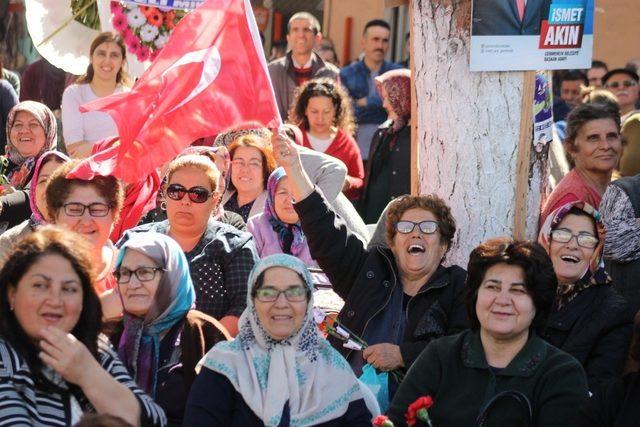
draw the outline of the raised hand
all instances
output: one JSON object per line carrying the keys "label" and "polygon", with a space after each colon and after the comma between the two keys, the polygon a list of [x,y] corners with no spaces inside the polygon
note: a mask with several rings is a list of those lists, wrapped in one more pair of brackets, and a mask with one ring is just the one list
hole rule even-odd
{"label": "raised hand", "polygon": [[297,144],[287,136],[285,132],[282,131],[277,134],[274,133],[271,141],[275,158],[278,164],[283,167],[288,174],[291,167],[300,166],[300,159]]}

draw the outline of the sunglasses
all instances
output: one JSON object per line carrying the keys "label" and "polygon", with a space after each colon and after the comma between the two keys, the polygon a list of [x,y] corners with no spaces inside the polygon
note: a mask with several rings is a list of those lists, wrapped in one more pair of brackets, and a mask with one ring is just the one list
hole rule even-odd
{"label": "sunglasses", "polygon": [[619,82],[614,82],[608,83],[604,86],[607,88],[611,88],[616,89],[624,87],[625,88],[633,87],[637,85],[638,83],[634,81],[630,80],[625,80],[627,81]]}
{"label": "sunglasses", "polygon": [[203,203],[207,201],[214,193],[201,186],[198,186],[187,189],[183,186],[179,184],[172,184],[167,187],[166,192],[167,196],[173,200],[180,201],[187,193],[190,200],[195,203]]}
{"label": "sunglasses", "polygon": [[398,232],[402,234],[407,234],[411,233],[414,229],[417,224],[420,230],[423,234],[433,234],[438,228],[438,224],[436,221],[432,221],[428,220],[417,223],[410,221],[403,220],[397,222],[395,227]]}
{"label": "sunglasses", "polygon": [[600,240],[594,236],[590,234],[579,234],[575,235],[568,231],[561,229],[551,231],[551,239],[556,242],[561,243],[566,243],[570,242],[573,237],[576,237],[577,244],[582,247],[591,249],[596,247]]}

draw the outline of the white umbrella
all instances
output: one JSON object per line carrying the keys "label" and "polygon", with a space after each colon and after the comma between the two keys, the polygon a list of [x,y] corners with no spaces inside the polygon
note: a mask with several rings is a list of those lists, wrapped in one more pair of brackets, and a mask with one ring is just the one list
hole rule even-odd
{"label": "white umbrella", "polygon": [[[85,73],[89,62],[89,51],[92,40],[98,35],[100,31],[92,29],[74,20],[70,0],[25,0],[27,25],[29,33],[38,52],[53,65],[75,75],[81,75]],[[102,31],[114,31],[111,21],[110,0],[97,0],[99,14]],[[132,54],[127,55],[128,71],[134,78],[142,74],[151,63],[147,61],[142,63]]]}

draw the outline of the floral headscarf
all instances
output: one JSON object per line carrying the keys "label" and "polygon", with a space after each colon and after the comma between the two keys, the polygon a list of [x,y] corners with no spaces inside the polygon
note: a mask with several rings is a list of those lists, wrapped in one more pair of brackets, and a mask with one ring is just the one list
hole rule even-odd
{"label": "floral headscarf", "polygon": [[295,224],[287,224],[279,219],[275,210],[275,197],[278,184],[287,175],[282,167],[278,167],[271,174],[267,182],[267,199],[265,204],[264,213],[272,227],[278,236],[280,246],[284,253],[297,256],[303,251],[306,246],[306,240],[299,221]]}
{"label": "floral headscarf", "polygon": [[247,122],[226,130],[217,135],[214,141],[214,146],[222,146],[227,147],[235,140],[242,136],[249,135],[254,135],[266,141],[270,141],[272,134],[268,129],[258,122]]}
{"label": "floral headscarf", "polygon": [[382,98],[381,86],[385,89],[389,102],[398,117],[393,123],[390,129],[391,133],[395,133],[404,128],[411,118],[411,78],[410,71],[406,69],[395,69],[387,72],[375,78],[377,88]]}
{"label": "floral headscarf", "polygon": [[[46,105],[33,101],[23,101],[12,108],[7,117],[6,126],[7,143],[5,149],[5,157],[19,167],[9,173],[7,177],[11,186],[17,189],[23,189],[26,185],[32,170],[35,165],[36,161],[42,154],[55,148],[57,141],[57,126],[55,117],[51,111]],[[23,157],[11,141],[10,132],[14,124],[16,117],[19,112],[26,112],[31,114],[38,122],[44,131],[45,139],[43,146],[37,154],[31,157]]]}
{"label": "floral headscarf", "polygon": [[55,157],[58,162],[65,163],[71,159],[63,153],[56,151],[48,151],[41,155],[38,159],[35,165],[29,191],[29,201],[32,213],[31,218],[32,223],[36,225],[40,225],[46,222],[45,213],[39,211],[36,201],[36,188],[41,169],[44,163],[49,159]]}
{"label": "floral headscarf", "polygon": [[[311,275],[302,261],[289,255],[277,254],[266,257],[255,265],[248,280],[247,307],[239,319],[239,334],[234,341],[218,343],[203,359],[198,366],[197,371],[203,366],[227,377],[237,392],[241,394],[245,402],[267,427],[279,426],[285,403],[289,403],[291,426],[304,426],[321,424],[339,417],[346,413],[349,404],[364,397],[359,383],[346,361],[320,334],[313,317],[313,285]],[[288,338],[278,341],[270,337],[261,325],[255,309],[251,291],[259,276],[271,267],[282,267],[295,271],[301,276],[310,296],[301,328]]]}
{"label": "floral headscarf", "polygon": [[186,257],[177,242],[165,235],[154,232],[134,233],[124,244],[119,252],[115,270],[120,269],[126,250],[136,250],[153,259],[160,267],[164,268],[151,306],[144,319],[124,311],[124,329],[118,347],[118,355],[138,384],[151,396],[155,396],[159,358],[160,335],[184,319],[190,309],[195,305],[195,290],[192,282]]}
{"label": "floral headscarf", "polygon": [[583,211],[593,218],[595,225],[599,242],[595,248],[587,266],[581,278],[575,284],[560,284],[558,290],[558,297],[559,307],[566,304],[570,301],[583,290],[592,286],[611,283],[611,279],[605,271],[603,251],[605,236],[605,227],[599,212],[589,204],[580,201],[576,201],[564,205],[552,212],[546,219],[539,234],[538,242],[550,253],[551,239],[551,233],[563,220],[568,215],[572,208],[576,208]]}

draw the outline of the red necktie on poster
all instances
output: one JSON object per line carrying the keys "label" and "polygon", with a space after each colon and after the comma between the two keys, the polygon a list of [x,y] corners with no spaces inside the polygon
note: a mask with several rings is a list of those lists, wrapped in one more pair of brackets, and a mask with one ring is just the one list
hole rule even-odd
{"label": "red necktie on poster", "polygon": [[120,143],[106,151],[95,154],[72,171],[72,176],[88,179],[95,175],[113,175],[129,183],[137,182],[171,159],[198,138],[217,134],[223,129],[244,121],[258,121],[270,127],[278,127],[281,123],[257,28],[249,0],[208,0],[181,20],[160,54],[149,68],[137,81],[130,92],[112,95],[81,106],[81,111],[102,111],[108,113],[117,125]]}
{"label": "red necktie on poster", "polygon": [[516,3],[519,16],[521,22],[522,22],[524,18],[525,10],[526,5],[525,0],[516,0]]}

